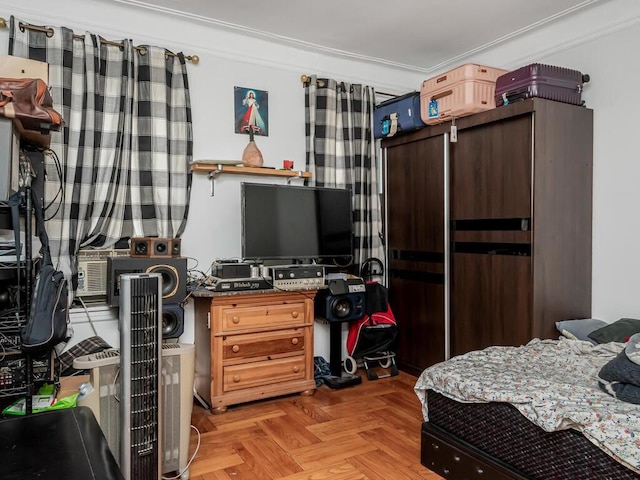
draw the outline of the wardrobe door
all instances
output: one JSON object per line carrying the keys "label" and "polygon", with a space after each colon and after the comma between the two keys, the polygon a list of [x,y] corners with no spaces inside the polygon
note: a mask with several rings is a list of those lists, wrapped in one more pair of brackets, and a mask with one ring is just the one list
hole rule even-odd
{"label": "wardrobe door", "polygon": [[451,145],[451,219],[531,218],[532,140],[532,114],[527,114],[500,121],[481,125],[459,131],[457,143]]}
{"label": "wardrobe door", "polygon": [[392,147],[387,149],[387,239],[390,250],[397,250],[401,252],[436,252],[444,254],[444,162],[444,145],[442,135]]}
{"label": "wardrobe door", "polygon": [[429,365],[444,360],[444,141],[442,135],[388,148],[386,157],[387,197],[386,223],[390,303],[398,324],[399,337],[396,351],[397,361],[401,369],[416,375]]}
{"label": "wardrobe door", "polygon": [[391,269],[389,277],[389,300],[398,325],[398,340],[396,350],[396,359],[400,369],[413,375],[417,376],[427,367],[445,359],[444,312],[444,275],[398,269]]}
{"label": "wardrobe door", "polygon": [[457,355],[495,345],[519,345],[530,340],[532,307],[532,272],[531,249],[532,207],[532,116],[530,112],[525,114],[461,130],[451,152],[451,185],[452,252],[451,261],[451,355]]}
{"label": "wardrobe door", "polygon": [[451,278],[451,327],[452,355],[457,355],[495,345],[521,345],[527,343],[531,337],[532,291],[531,257],[522,253],[498,254],[488,250],[483,252],[479,250],[473,253],[454,252],[453,256]]}

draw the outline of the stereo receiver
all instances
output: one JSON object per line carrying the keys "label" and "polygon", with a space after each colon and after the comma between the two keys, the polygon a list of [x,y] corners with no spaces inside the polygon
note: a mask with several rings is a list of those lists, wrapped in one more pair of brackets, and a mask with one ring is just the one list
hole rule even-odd
{"label": "stereo receiver", "polygon": [[272,288],[271,282],[265,277],[227,279],[215,277],[211,277],[211,284],[206,287],[207,290],[219,292],[230,291],[261,290],[267,290]]}
{"label": "stereo receiver", "polygon": [[323,266],[317,265],[288,265],[284,266],[275,266],[271,267],[274,288],[282,290],[320,289],[325,287],[325,271]]}

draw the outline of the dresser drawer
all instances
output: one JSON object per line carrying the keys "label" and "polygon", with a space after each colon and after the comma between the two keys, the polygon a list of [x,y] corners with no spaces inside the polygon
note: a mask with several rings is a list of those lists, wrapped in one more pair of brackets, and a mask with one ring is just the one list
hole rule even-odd
{"label": "dresser drawer", "polygon": [[304,328],[281,330],[270,332],[266,332],[250,334],[232,335],[223,337],[223,361],[228,364],[238,361],[243,361],[249,359],[258,360],[260,359],[267,360],[272,357],[283,356],[290,356],[304,353],[305,346],[305,333]]}
{"label": "dresser drawer", "polygon": [[223,332],[229,332],[249,329],[262,328],[272,329],[275,327],[280,327],[290,325],[299,325],[305,323],[305,312],[304,303],[284,303],[260,306],[244,306],[224,308],[222,310],[221,319]]}
{"label": "dresser drawer", "polygon": [[225,392],[266,385],[271,385],[275,383],[305,379],[305,356],[301,355],[300,356],[255,362],[240,365],[226,366],[223,369],[223,389]]}

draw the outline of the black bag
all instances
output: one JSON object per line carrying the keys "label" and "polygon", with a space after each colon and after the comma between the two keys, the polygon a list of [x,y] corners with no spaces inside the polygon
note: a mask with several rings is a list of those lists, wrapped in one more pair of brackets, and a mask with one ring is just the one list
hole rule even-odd
{"label": "black bag", "polygon": [[22,335],[22,350],[31,353],[36,353],[48,351],[56,345],[65,340],[67,332],[68,310],[68,290],[67,281],[62,272],[55,269],[52,264],[42,266],[37,275],[30,312],[30,317]]}
{"label": "black bag", "polygon": [[[42,208],[36,196],[32,194],[32,199],[39,236],[42,245],[41,250],[43,256],[32,293],[32,299],[29,318],[25,327],[22,332],[22,351],[29,353],[44,353],[49,351],[56,345],[66,339],[68,318],[68,284],[63,272],[56,270],[52,264],[47,234],[45,229]],[[16,241],[16,253],[18,260],[21,251],[20,245],[18,210],[22,191],[14,195],[10,202],[12,209],[13,222]]]}

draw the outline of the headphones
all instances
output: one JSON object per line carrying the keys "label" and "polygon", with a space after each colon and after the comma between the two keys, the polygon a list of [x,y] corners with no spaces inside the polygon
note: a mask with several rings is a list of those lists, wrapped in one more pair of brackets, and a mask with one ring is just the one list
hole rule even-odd
{"label": "headphones", "polygon": [[370,278],[374,276],[384,276],[384,266],[382,261],[377,258],[373,257],[365,260],[360,267],[360,271],[359,276],[363,278]]}

